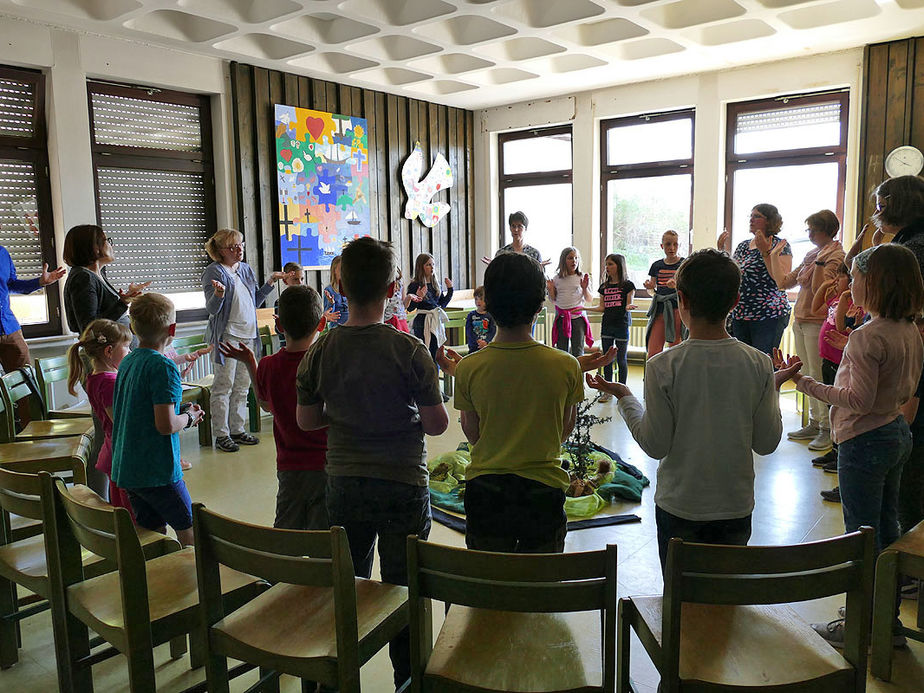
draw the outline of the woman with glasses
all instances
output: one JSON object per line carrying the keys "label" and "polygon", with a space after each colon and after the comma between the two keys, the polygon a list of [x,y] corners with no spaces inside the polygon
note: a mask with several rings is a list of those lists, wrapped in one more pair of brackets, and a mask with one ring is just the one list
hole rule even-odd
{"label": "woman with glasses", "polygon": [[209,316],[206,339],[213,348],[214,381],[210,392],[211,426],[216,448],[225,452],[237,452],[240,445],[255,445],[259,443],[258,438],[245,431],[247,397],[250,385],[250,377],[244,364],[234,359],[225,359],[218,347],[219,342],[244,343],[259,355],[261,351],[257,327],[256,309],[262,305],[273,290],[275,281],[286,277],[285,272],[274,272],[265,284],[259,286],[253,269],[244,261],[244,243],[242,233],[232,229],[223,229],[216,232],[205,244],[205,249],[213,262],[204,269],[201,280]]}

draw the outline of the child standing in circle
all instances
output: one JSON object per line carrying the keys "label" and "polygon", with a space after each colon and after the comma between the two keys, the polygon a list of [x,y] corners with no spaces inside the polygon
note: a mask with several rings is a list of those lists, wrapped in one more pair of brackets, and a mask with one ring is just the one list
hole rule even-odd
{"label": "child standing in circle", "polygon": [[333,328],[345,324],[349,317],[348,303],[346,298],[341,292],[341,257],[337,256],[332,259],[330,267],[330,284],[323,290],[325,314],[327,318],[329,327]]}
{"label": "child standing in circle", "polygon": [[486,347],[495,337],[497,330],[497,324],[491,315],[487,311],[485,300],[485,291],[483,286],[478,286],[473,293],[476,308],[467,315],[465,327],[466,341],[470,354],[476,352],[480,349]]}
{"label": "child standing in circle", "polygon": [[408,294],[416,295],[418,299],[414,308],[409,307],[415,314],[412,326],[412,333],[424,342],[435,362],[437,349],[446,341],[444,323],[446,317],[443,310],[448,306],[453,294],[453,283],[449,277],[444,278],[445,292],[440,289],[433,256],[427,253],[421,253],[416,258],[413,280],[408,287]]}
{"label": "child standing in circle", "polygon": [[553,324],[552,339],[557,349],[569,352],[577,358],[583,355],[585,345],[590,348],[593,344],[589,321],[584,310],[584,302],[590,302],[592,297],[588,288],[590,280],[589,274],[581,274],[580,263],[580,255],[575,247],[567,247],[562,250],[556,275],[552,279],[547,281],[548,294],[555,304],[556,316]]}
{"label": "child standing in circle", "polygon": [[[606,353],[615,343],[617,350],[618,383],[626,384],[628,372],[627,355],[631,318],[629,311],[636,308],[632,303],[636,286],[628,279],[625,257],[620,254],[608,254],[605,260],[605,279],[598,289],[601,299],[600,304],[591,310],[603,313],[601,331],[602,350]],[[604,378],[608,381],[612,380],[613,364],[607,364],[604,368]],[[604,393],[601,397],[601,401],[608,401],[613,397],[610,393]]]}
{"label": "child standing in circle", "polygon": [[654,262],[649,269],[649,279],[644,282],[645,288],[653,292],[648,313],[648,325],[646,331],[647,358],[663,351],[665,343],[674,346],[680,343],[682,336],[682,325],[678,308],[678,300],[674,276],[685,258],[678,256],[679,237],[676,231],[668,230],[662,236],[661,248],[666,256]]}
{"label": "child standing in circle", "polygon": [[415,294],[406,293],[404,288],[402,271],[398,267],[397,272],[396,284],[394,292],[388,299],[385,306],[385,310],[383,320],[385,324],[390,324],[398,330],[410,334],[411,331],[407,322],[407,308],[413,302],[419,302],[420,298]]}

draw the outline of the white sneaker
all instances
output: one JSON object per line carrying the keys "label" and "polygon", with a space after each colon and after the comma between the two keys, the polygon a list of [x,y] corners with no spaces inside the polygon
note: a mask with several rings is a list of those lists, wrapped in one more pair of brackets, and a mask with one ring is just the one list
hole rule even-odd
{"label": "white sneaker", "polygon": [[598,402],[603,403],[608,402],[613,399],[613,395],[609,393],[603,393],[600,398]]}
{"label": "white sneaker", "polygon": [[817,436],[819,431],[818,424],[810,422],[808,425],[798,430],[787,433],[787,438],[791,440],[810,440]]}
{"label": "white sneaker", "polygon": [[827,429],[819,429],[818,433],[811,441],[808,445],[808,450],[819,451],[828,449],[832,447],[832,441],[830,435],[830,431]]}

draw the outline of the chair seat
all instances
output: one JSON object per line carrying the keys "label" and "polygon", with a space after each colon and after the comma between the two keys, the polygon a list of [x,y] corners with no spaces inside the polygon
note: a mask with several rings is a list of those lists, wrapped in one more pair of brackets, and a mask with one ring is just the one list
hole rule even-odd
{"label": "chair seat", "polygon": [[924,522],[921,522],[902,536],[887,548],[902,553],[924,556]]}
{"label": "chair seat", "polygon": [[81,441],[85,439],[80,436],[71,436],[71,437],[49,440],[24,441],[4,444],[0,445],[0,461],[5,464],[39,461],[62,461],[77,458],[83,459],[86,452],[85,446]]}
{"label": "chair seat", "polygon": [[603,661],[600,612],[552,613],[526,613],[486,610],[453,605],[449,609],[426,668],[425,677],[438,689],[440,680],[487,691],[536,692],[600,690],[603,678]]}
{"label": "chair seat", "polygon": [[48,439],[85,435],[92,435],[94,428],[92,420],[86,417],[79,417],[68,419],[55,419],[35,421],[31,421],[21,432],[16,435],[16,441],[22,441]]}
{"label": "chair seat", "polygon": [[42,529],[42,524],[40,520],[36,520],[29,518],[11,514],[10,519],[12,538],[14,542],[41,533]]}
{"label": "chair seat", "polygon": [[183,385],[193,386],[198,387],[204,389],[209,389],[213,385],[214,379],[214,374],[208,374],[197,380],[193,381],[184,381]]}
{"label": "chair seat", "polygon": [[[212,630],[214,636],[238,643],[252,653],[264,652],[294,660],[321,659],[337,659],[333,588],[327,588],[279,583],[216,623]],[[407,587],[358,578],[355,582],[356,587],[358,636],[362,663],[363,641],[368,638],[380,641],[379,646],[369,652],[370,656],[407,624]]]}
{"label": "chair seat", "polygon": [[57,419],[83,418],[92,416],[92,409],[88,402],[76,406],[60,409],[49,409],[48,414],[49,418]]}
{"label": "chair seat", "polygon": [[[197,610],[199,602],[194,548],[188,547],[179,551],[152,559],[145,563],[148,587],[149,616],[152,623],[172,617],[190,616]],[[124,622],[120,591],[120,573],[112,572],[67,587],[69,608],[83,622],[108,640],[110,634],[124,631]],[[259,582],[257,578],[221,566],[222,592],[226,594]]]}
{"label": "chair seat", "polygon": [[[733,606],[684,603],[681,617],[680,680],[723,684],[744,687],[772,687],[843,675],[847,681],[852,681],[854,672],[850,664],[789,607],[784,605],[760,606]],[[658,643],[662,644],[662,597],[632,597],[632,603]]]}

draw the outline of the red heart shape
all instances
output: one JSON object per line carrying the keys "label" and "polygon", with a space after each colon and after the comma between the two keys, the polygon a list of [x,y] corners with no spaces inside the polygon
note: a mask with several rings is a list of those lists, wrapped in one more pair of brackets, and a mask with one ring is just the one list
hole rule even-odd
{"label": "red heart shape", "polygon": [[292,156],[292,151],[288,149],[283,149],[280,153],[282,157],[287,163],[291,160]]}
{"label": "red heart shape", "polygon": [[306,128],[313,140],[317,141],[324,129],[324,121],[322,118],[308,117],[306,120]]}

